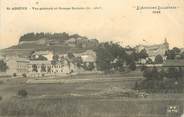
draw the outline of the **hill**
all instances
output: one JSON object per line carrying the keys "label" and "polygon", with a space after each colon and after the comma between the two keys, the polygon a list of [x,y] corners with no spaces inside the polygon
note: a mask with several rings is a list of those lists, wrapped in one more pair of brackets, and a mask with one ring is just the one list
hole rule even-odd
{"label": "hill", "polygon": [[82,52],[88,49],[92,49],[93,50],[97,47],[99,43],[97,39],[89,39],[86,37],[76,34],[71,35],[67,33],[63,32],[64,33],[46,33],[40,32],[42,33],[28,33],[21,36],[18,44],[2,50],[0,50],[0,53],[4,55],[15,55],[15,54],[19,56],[28,56],[32,51],[43,50],[51,50],[55,52],[57,54],[71,52],[75,53],[76,52]]}

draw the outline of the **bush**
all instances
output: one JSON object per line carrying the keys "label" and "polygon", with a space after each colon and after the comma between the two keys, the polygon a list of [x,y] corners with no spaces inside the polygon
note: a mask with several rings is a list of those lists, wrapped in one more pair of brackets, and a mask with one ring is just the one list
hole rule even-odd
{"label": "bush", "polygon": [[25,97],[27,97],[28,94],[26,90],[23,89],[18,91],[18,96]]}
{"label": "bush", "polygon": [[25,73],[21,75],[24,77],[25,79],[27,76]]}
{"label": "bush", "polygon": [[15,73],[13,73],[13,77],[16,77],[18,75]]}
{"label": "bush", "polygon": [[129,66],[129,69],[133,71],[136,70],[136,65],[134,61],[133,64],[132,62]]}
{"label": "bush", "polygon": [[5,82],[1,81],[0,80],[0,84],[3,84]]}
{"label": "bush", "polygon": [[2,100],[2,96],[0,96],[0,102]]}

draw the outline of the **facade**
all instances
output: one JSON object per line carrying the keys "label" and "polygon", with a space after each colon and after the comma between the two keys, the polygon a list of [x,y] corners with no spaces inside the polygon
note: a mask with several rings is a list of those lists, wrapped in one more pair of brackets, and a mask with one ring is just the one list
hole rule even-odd
{"label": "facade", "polygon": [[30,61],[26,59],[22,58],[20,58],[16,60],[17,66],[16,70],[18,75],[27,74],[29,72],[28,69],[28,65]]}
{"label": "facade", "polygon": [[5,61],[6,61],[8,68],[6,72],[9,74],[14,75],[12,74],[17,73],[17,61],[16,63],[17,57],[11,57],[13,56],[9,57],[6,57]]}
{"label": "facade", "polygon": [[[78,67],[78,58],[80,57],[82,61],[82,64],[87,66],[92,64],[94,67],[95,69],[96,67],[96,54],[95,52],[91,50],[87,50],[87,51],[80,53],[74,54],[74,56],[73,58],[69,58],[67,54],[59,55],[59,60],[57,61],[53,61],[51,58],[53,57],[53,53],[49,54],[49,52],[42,51],[34,52],[33,54],[34,56],[41,55],[47,57],[48,60],[29,59],[25,58],[15,57],[7,57],[6,60],[8,68],[7,73],[11,75],[15,74],[17,75],[21,75],[33,77],[48,76],[59,75],[65,75],[73,73],[79,73],[84,70]],[[94,68],[93,70],[95,70]]]}
{"label": "facade", "polygon": [[8,68],[6,72],[8,73],[6,74],[14,75],[12,74],[20,75],[24,74],[28,72],[28,66],[29,60],[25,58],[20,58],[16,56],[9,56],[5,58],[5,60],[7,64]]}
{"label": "facade", "polygon": [[165,61],[165,58],[166,60],[165,53],[168,49],[169,51],[169,45],[167,41],[167,40],[166,38],[163,44],[151,45],[150,46],[146,45],[139,45],[135,47],[137,48],[135,48],[137,52],[139,52],[144,49],[146,50],[150,59],[152,59],[152,61],[154,61],[156,56],[159,55],[161,55]]}
{"label": "facade", "polygon": [[70,72],[69,66],[67,64],[66,66],[64,62],[57,62],[56,64],[52,64],[52,62],[50,61],[30,61],[27,67],[28,67],[28,72],[29,76],[35,77],[44,76],[58,75],[62,75],[67,74]]}
{"label": "facade", "polygon": [[66,61],[65,60],[61,62],[57,62],[56,64],[52,64],[52,62],[50,61],[42,61],[30,60],[23,58],[13,57],[15,58],[9,58],[6,60],[8,68],[7,73],[11,75],[15,74],[17,75],[21,75],[26,74],[26,76],[35,77],[43,76],[60,75],[65,75],[71,72],[70,67]]}

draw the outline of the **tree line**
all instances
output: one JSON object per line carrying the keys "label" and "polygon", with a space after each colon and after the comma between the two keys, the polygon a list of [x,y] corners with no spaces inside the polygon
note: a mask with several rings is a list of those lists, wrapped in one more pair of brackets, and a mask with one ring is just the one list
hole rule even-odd
{"label": "tree line", "polygon": [[171,91],[174,92],[183,92],[183,80],[184,82],[183,75],[184,77],[183,71],[181,67],[170,67],[166,69],[162,68],[163,69],[159,69],[156,67],[152,67],[154,68],[145,68],[143,71],[143,75],[145,79],[140,82],[141,83],[136,82],[135,87],[136,90],[145,90],[147,92],[153,92],[151,93],[158,92],[164,92],[166,93]]}
{"label": "tree line", "polygon": [[69,35],[69,34],[65,32],[61,33],[45,33],[43,32],[37,33],[32,32],[30,33],[25,34],[20,37],[19,42],[24,41],[33,41],[38,40],[42,38],[45,38],[51,40],[49,39],[54,39],[58,40],[63,41],[67,40],[71,38],[81,38],[88,39],[87,37],[81,36],[77,34],[75,34]]}

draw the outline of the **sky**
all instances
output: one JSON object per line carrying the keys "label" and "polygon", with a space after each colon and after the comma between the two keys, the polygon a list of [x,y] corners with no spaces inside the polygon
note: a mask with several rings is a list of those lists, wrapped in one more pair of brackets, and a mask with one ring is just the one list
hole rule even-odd
{"label": "sky", "polygon": [[[66,32],[72,34],[77,33],[83,36],[90,38],[95,38],[101,41],[109,41],[120,42],[120,44],[124,46],[128,45],[133,46],[140,44],[156,44],[163,43],[166,37],[171,47],[177,46],[178,47],[184,47],[184,0],[0,0],[0,49],[5,48],[18,44],[18,41],[21,35],[31,32]],[[140,10],[136,10],[136,6],[160,6],[164,7],[169,6],[173,6],[177,9],[162,9],[160,13],[152,13],[153,10],[149,9]],[[39,8],[65,8],[78,7],[89,8],[91,9],[75,10],[57,10],[59,9],[51,10],[33,10],[32,7]],[[27,10],[10,10],[15,7],[27,7]]]}

